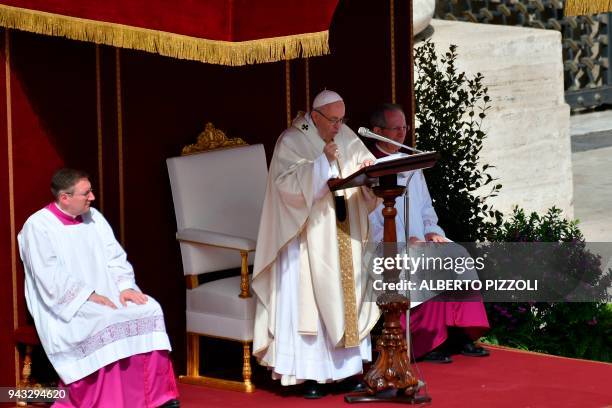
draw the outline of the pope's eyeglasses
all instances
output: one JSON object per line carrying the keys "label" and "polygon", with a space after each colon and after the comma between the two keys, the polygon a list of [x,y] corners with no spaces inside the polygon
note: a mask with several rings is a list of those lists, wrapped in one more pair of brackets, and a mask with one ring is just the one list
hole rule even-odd
{"label": "pope's eyeglasses", "polygon": [[318,113],[322,116],[333,125],[341,124],[345,124],[348,122],[348,118],[345,117],[341,118],[337,118],[333,119],[328,117],[319,110],[318,109],[314,109],[314,111]]}

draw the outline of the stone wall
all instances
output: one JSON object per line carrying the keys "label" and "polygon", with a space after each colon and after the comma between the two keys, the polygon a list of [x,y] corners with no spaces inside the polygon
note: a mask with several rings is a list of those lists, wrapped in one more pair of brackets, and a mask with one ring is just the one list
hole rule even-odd
{"label": "stone wall", "polygon": [[483,126],[488,135],[481,153],[482,162],[495,166],[492,173],[503,186],[500,195],[491,201],[497,209],[507,214],[515,204],[529,211],[543,212],[554,205],[563,210],[566,216],[573,217],[573,195],[569,120],[570,110],[564,99],[561,35],[556,31],[438,20],[433,19],[431,23],[435,31],[432,38],[438,52],[446,52],[450,44],[458,45],[457,67],[469,75],[482,72],[492,102]]}

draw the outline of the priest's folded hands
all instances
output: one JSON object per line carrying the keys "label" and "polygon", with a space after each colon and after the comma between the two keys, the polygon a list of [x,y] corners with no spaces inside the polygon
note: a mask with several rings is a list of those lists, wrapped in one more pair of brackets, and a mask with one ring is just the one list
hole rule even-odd
{"label": "priest's folded hands", "polygon": [[147,296],[139,291],[132,289],[127,289],[120,292],[120,301],[123,306],[127,306],[127,301],[130,301],[138,305],[142,305],[146,303],[148,299]]}
{"label": "priest's folded hands", "polygon": [[441,243],[448,242],[448,240],[443,236],[434,232],[430,232],[430,233],[425,234],[425,240],[428,242],[434,242]]}
{"label": "priest's folded hands", "polygon": [[[145,304],[148,299],[146,295],[140,292],[133,289],[125,289],[120,294],[120,301],[123,306],[127,306],[127,302],[130,301],[136,304],[141,305]],[[117,309],[117,307],[108,297],[92,292],[92,293],[87,300],[102,305],[110,307],[113,309]]]}

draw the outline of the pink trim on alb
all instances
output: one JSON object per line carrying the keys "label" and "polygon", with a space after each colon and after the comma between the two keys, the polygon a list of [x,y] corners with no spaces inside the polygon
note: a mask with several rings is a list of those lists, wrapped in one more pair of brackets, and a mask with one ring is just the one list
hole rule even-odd
{"label": "pink trim on alb", "polygon": [[54,202],[52,202],[44,208],[48,209],[52,213],[65,225],[77,225],[82,223],[82,218],[80,215],[74,218],[73,218],[66,214],[61,211]]}

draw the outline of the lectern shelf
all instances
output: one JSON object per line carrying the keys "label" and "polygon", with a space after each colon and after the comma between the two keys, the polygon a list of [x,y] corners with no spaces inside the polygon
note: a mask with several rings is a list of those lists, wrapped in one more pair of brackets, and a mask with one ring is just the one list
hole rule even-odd
{"label": "lectern shelf", "polygon": [[[345,396],[346,402],[369,402],[380,401],[418,403],[431,401],[427,396],[415,396],[418,386],[418,380],[411,369],[407,345],[400,323],[400,314],[409,308],[409,299],[398,293],[385,293],[379,296],[376,303],[383,312],[384,319],[383,332],[376,345],[379,355],[376,361],[364,377],[367,388],[367,392]],[[343,179],[332,179],[328,181],[329,188],[333,191],[365,185],[372,186],[377,184],[373,189],[374,194],[382,199],[385,207],[382,211],[384,218],[384,243],[396,243],[395,215],[396,211],[394,207],[396,198],[404,193],[405,187],[397,185],[397,173],[433,167],[439,157],[438,152],[424,152],[382,162],[361,169]]]}
{"label": "lectern shelf", "polygon": [[440,156],[438,152],[424,152],[417,154],[403,157],[393,160],[385,161],[371,166],[365,167],[342,179],[341,178],[329,179],[328,184],[331,191],[335,191],[343,189],[365,185],[369,186],[377,184],[379,178],[385,176],[395,175],[402,172],[433,167]]}

